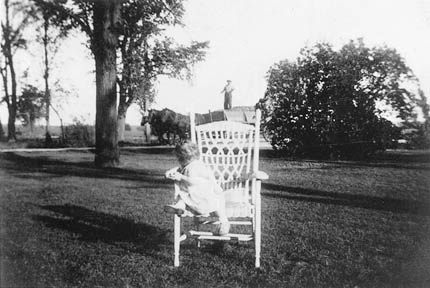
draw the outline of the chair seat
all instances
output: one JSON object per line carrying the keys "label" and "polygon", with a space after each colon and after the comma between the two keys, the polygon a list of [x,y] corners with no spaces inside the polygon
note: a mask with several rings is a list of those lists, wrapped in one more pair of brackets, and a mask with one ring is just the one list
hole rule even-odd
{"label": "chair seat", "polygon": [[253,236],[249,234],[239,234],[229,233],[225,235],[221,236],[215,234],[211,232],[201,231],[197,231],[191,230],[189,232],[191,236],[197,236],[197,239],[202,240],[224,240],[222,241],[228,240],[245,241],[249,241],[253,240]]}

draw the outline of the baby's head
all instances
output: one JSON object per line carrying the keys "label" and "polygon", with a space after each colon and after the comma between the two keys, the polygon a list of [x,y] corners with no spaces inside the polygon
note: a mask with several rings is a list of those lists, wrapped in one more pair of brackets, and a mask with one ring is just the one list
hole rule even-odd
{"label": "baby's head", "polygon": [[185,141],[184,143],[180,144],[178,144],[175,148],[175,153],[178,160],[178,161],[182,167],[184,167],[194,160],[198,160],[200,157],[200,153],[197,144],[194,143],[189,141]]}

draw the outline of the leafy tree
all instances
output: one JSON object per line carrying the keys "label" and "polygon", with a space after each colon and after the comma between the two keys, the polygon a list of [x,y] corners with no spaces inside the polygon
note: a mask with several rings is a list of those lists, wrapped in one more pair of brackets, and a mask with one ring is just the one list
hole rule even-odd
{"label": "leafy tree", "polygon": [[1,51],[2,61],[0,69],[3,82],[3,86],[5,95],[2,100],[6,102],[8,110],[8,137],[9,141],[16,141],[16,131],[15,124],[17,109],[17,80],[14,60],[14,56],[17,50],[18,49],[26,47],[26,41],[23,36],[23,30],[29,22],[30,18],[27,16],[31,7],[27,5],[26,1],[14,1],[4,0],[4,5],[5,17],[1,21],[2,32]]}
{"label": "leafy tree", "polygon": [[190,79],[192,64],[202,60],[205,54],[203,50],[207,48],[208,42],[194,42],[189,47],[176,45],[173,40],[162,36],[163,27],[179,24],[183,13],[182,3],[178,1],[176,5],[166,6],[163,1],[128,1],[122,5],[122,16],[123,26],[119,43],[121,60],[118,78],[119,92],[118,121],[118,132],[120,140],[124,140],[123,136],[126,113],[130,105],[136,102],[142,105],[145,112],[148,104],[152,102],[154,97],[154,84],[160,74],[181,79]]}
{"label": "leafy tree", "polygon": [[[59,47],[59,40],[66,37],[69,31],[72,27],[70,22],[66,19],[64,14],[60,13],[52,9],[45,9],[44,0],[32,0],[36,9],[31,10],[33,11],[31,16],[37,20],[39,24],[36,29],[37,33],[36,40],[43,45],[44,57],[44,71],[43,75],[45,87],[45,97],[44,101],[45,105],[45,118],[46,124],[45,128],[46,136],[46,142],[49,142],[51,138],[49,129],[50,123],[50,108],[56,109],[51,106],[50,74],[52,66],[53,58]],[[55,0],[51,0],[52,3]]]}
{"label": "leafy tree", "polygon": [[[96,137],[95,162],[97,166],[116,166],[119,162],[119,153],[117,123],[117,95],[116,91],[117,71],[117,61],[116,54],[121,33],[127,30],[127,23],[121,16],[123,8],[131,3],[141,3],[142,10],[134,11],[134,17],[141,17],[138,21],[142,21],[144,29],[160,25],[158,22],[160,18],[176,18],[175,11],[182,11],[176,7],[182,7],[182,0],[136,0],[132,1],[118,0],[91,1],[77,0],[48,1],[41,1],[46,9],[52,10],[68,19],[73,27],[79,28],[89,37],[89,45],[95,60],[96,82]],[[147,13],[153,9],[155,13]],[[152,14],[158,16],[151,18]]]}
{"label": "leafy tree", "polygon": [[34,124],[36,120],[44,116],[44,93],[34,86],[29,85],[23,88],[22,93],[18,100],[17,105],[17,109],[19,117],[23,122],[24,126],[30,126],[31,133],[33,132]]}
{"label": "leafy tree", "polygon": [[[269,137],[274,148],[291,154],[342,157],[362,156],[392,145],[392,140],[399,136],[399,129],[381,116],[385,109],[391,109],[397,111],[400,118],[406,120],[411,116],[416,103],[415,95],[400,86],[407,81],[415,81],[413,74],[399,54],[393,49],[386,47],[367,48],[360,39],[346,44],[338,51],[334,51],[331,45],[324,43],[319,43],[312,47],[305,47],[296,62],[282,61],[272,66],[267,74],[268,86],[265,96],[259,104],[263,109],[264,131]],[[378,103],[385,103],[388,108],[378,108]]]}

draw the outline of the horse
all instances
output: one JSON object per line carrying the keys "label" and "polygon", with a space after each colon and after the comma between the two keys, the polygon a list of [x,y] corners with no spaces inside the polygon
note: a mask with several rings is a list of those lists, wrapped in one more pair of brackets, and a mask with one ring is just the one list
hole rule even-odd
{"label": "horse", "polygon": [[[186,116],[167,108],[160,110],[150,109],[147,117],[142,117],[141,125],[150,124],[153,132],[158,138],[160,144],[173,144],[178,136],[180,142],[186,139],[190,129],[190,124],[189,117]],[[172,134],[173,138],[171,139]]]}
{"label": "horse", "polygon": [[173,133],[173,128],[174,120],[177,114],[172,110],[166,108],[162,110],[157,110],[153,109],[149,110],[148,118],[148,122],[151,126],[153,132],[158,138],[159,144],[170,144],[170,134]]}
{"label": "horse", "polygon": [[176,138],[176,134],[179,138],[179,141],[183,141],[188,138],[189,138],[190,132],[190,118],[187,116],[183,115],[179,113],[176,113],[176,116],[174,120],[174,133]]}

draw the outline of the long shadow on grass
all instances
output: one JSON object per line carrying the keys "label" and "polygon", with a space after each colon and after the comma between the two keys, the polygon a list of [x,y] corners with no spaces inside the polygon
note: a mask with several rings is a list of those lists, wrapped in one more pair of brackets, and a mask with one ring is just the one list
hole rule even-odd
{"label": "long shadow on grass", "polygon": [[261,194],[265,197],[281,198],[300,201],[313,202],[346,206],[387,211],[398,213],[405,213],[414,214],[422,216],[430,216],[430,203],[423,201],[417,201],[400,199],[396,199],[379,197],[360,195],[343,194],[334,192],[329,192],[311,189],[306,189],[298,187],[292,187],[270,183],[264,183],[263,186],[264,190],[270,190],[274,192],[264,192]]}
{"label": "long shadow on grass", "polygon": [[63,230],[78,236],[80,241],[95,242],[100,241],[118,246],[129,251],[154,255],[154,252],[160,250],[160,246],[169,243],[168,231],[154,226],[143,223],[137,223],[129,219],[114,215],[92,210],[79,206],[65,204],[67,205],[51,205],[39,206],[39,208],[50,211],[55,213],[55,216],[37,215],[33,216],[33,219],[42,222],[46,227]]}
{"label": "long shadow on grass", "polygon": [[[317,169],[322,169],[326,170],[333,169],[346,168],[350,169],[355,168],[381,168],[400,169],[415,170],[430,171],[429,163],[425,161],[419,162],[401,162],[397,163],[393,162],[388,162],[366,161],[368,162],[358,161],[341,162],[337,161],[325,161],[323,162],[315,162],[319,163],[329,164],[323,166]],[[312,161],[308,161],[308,163],[312,163]]]}
{"label": "long shadow on grass", "polygon": [[260,159],[266,158],[266,162],[274,158],[281,159],[286,163],[291,162],[295,165],[311,168],[316,165],[317,169],[336,169],[345,167],[350,169],[353,168],[387,168],[400,169],[417,170],[430,171],[430,151],[392,151],[379,154],[366,160],[335,160],[319,159],[321,160],[313,159],[305,159],[286,157],[282,157],[275,151],[268,150],[260,152]]}
{"label": "long shadow on grass", "polygon": [[[14,175],[18,177],[21,175],[26,178],[56,177],[69,176],[73,176],[91,178],[102,178],[137,181],[151,183],[159,185],[171,185],[171,181],[165,179],[163,173],[160,171],[152,170],[116,168],[99,168],[95,167],[93,161],[72,162],[53,159],[44,156],[32,157],[27,157],[20,155],[10,152],[12,153],[0,153],[0,160],[8,160],[6,161],[0,161],[0,168],[5,168],[9,171],[14,171],[19,173]],[[45,176],[27,174],[30,173],[34,173],[37,172],[45,173]]]}

